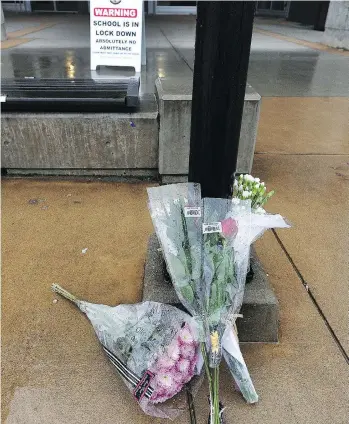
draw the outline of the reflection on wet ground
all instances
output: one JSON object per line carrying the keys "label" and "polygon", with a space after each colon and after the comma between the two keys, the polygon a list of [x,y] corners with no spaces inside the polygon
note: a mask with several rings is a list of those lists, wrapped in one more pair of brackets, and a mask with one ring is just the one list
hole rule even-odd
{"label": "reflection on wet ground", "polygon": [[[28,51],[24,51],[24,49],[15,49],[11,51],[7,51],[3,56],[2,71],[2,78],[22,78],[26,77],[47,78],[60,78],[64,79],[75,78],[98,78],[102,79],[124,77],[135,75],[133,68],[100,67],[97,71],[90,71],[90,65],[89,48],[80,48],[72,49],[56,48],[52,50],[40,49],[32,49]],[[141,93],[154,93],[154,82],[157,77],[172,76],[192,78],[192,73],[185,63],[181,62],[175,55],[173,49],[148,49],[147,56],[147,66],[142,68],[141,77]]]}
{"label": "reflection on wet ground", "polygon": [[[349,92],[349,80],[346,73],[349,68],[349,57],[342,56],[314,49],[259,33],[257,29],[253,36],[248,78],[249,83],[263,96],[347,96]],[[31,36],[40,37],[2,52],[2,78],[18,77],[57,78],[114,78],[134,75],[133,71],[120,68],[101,67],[95,72],[90,70],[90,59],[88,29],[88,21],[80,16],[76,28],[60,23],[53,27],[36,32]],[[191,80],[194,63],[194,34],[195,18],[186,17],[183,22],[167,16],[161,19],[148,17],[146,24],[147,65],[142,67],[141,78],[141,93],[154,93],[154,82],[157,77],[180,77]],[[64,39],[57,39],[60,32],[64,33]],[[46,36],[45,41],[40,38],[41,32]],[[53,47],[48,48],[50,39]],[[69,47],[69,34],[72,41]]]}

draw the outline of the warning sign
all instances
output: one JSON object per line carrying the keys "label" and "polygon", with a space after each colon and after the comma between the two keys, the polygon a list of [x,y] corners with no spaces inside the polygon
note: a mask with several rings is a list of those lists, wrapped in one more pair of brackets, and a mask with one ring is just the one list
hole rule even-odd
{"label": "warning sign", "polygon": [[90,0],[90,28],[91,62],[91,70],[96,70],[97,66],[101,65],[112,66],[129,66],[134,67],[136,72],[141,72],[142,42],[143,0]]}

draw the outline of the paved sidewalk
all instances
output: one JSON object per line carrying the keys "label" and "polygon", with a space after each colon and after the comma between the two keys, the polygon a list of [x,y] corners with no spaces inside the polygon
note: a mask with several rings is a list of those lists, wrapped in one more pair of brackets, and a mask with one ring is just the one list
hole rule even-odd
{"label": "paved sidewalk", "polygon": [[[61,284],[84,299],[111,305],[123,302],[137,302],[141,297],[141,285],[147,239],[153,229],[146,206],[146,184],[134,184],[61,182],[60,181],[3,180],[3,209],[2,368],[3,418],[5,424],[61,424],[90,424],[101,422],[108,424],[151,423],[165,422],[144,416],[136,406],[105,357],[86,318],[72,305],[61,299],[54,303],[55,295],[50,292],[50,285],[55,282]],[[280,302],[281,312],[281,339],[279,345],[243,345],[243,352],[260,397],[260,404],[248,407],[232,387],[232,382],[226,370],[222,371],[222,399],[226,407],[227,423],[241,421],[248,423],[262,422],[295,424],[304,423],[344,424],[347,410],[345,393],[348,375],[348,368],[344,358],[309,296],[273,234],[269,232],[256,246]],[[271,161],[270,173],[260,172],[273,185],[280,184],[279,192],[272,206],[292,218],[296,227],[292,231],[300,234],[309,231],[287,206],[287,190],[282,187]],[[205,423],[207,411],[205,386],[196,400],[198,423]],[[299,249],[299,253],[309,262],[315,260],[313,251]],[[288,249],[296,249],[294,234],[288,241]],[[185,414],[175,422],[183,424],[189,421]],[[282,231],[279,236],[286,237],[288,231]],[[258,157],[257,166],[263,171]],[[328,255],[332,256],[328,246]]]}

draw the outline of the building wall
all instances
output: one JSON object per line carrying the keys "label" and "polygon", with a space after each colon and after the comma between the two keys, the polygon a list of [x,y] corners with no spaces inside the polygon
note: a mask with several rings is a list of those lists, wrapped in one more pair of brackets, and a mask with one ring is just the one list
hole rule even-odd
{"label": "building wall", "polygon": [[328,13],[326,22],[325,35],[325,43],[333,47],[339,48],[343,48],[349,50],[349,1],[331,1]]}
{"label": "building wall", "polygon": [[291,21],[298,22],[305,25],[311,25],[317,30],[324,31],[327,12],[329,5],[330,1],[291,1],[289,7],[287,18],[287,20]]}

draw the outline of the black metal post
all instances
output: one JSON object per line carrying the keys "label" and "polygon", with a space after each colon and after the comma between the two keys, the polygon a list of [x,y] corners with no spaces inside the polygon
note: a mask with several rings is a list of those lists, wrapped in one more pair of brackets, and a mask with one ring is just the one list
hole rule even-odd
{"label": "black metal post", "polygon": [[248,66],[255,6],[255,2],[243,1],[198,1],[197,6],[197,15],[192,107],[189,171],[189,181],[201,183],[203,197],[229,197],[232,180],[235,173]]}

